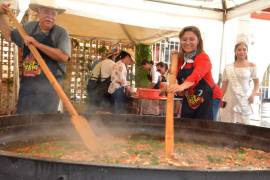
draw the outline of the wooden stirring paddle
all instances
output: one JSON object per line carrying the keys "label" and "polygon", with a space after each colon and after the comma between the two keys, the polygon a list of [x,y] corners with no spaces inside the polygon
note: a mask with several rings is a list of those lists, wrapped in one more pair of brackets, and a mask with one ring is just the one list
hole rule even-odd
{"label": "wooden stirring paddle", "polygon": [[[174,93],[168,92],[167,94],[166,113],[165,135],[165,154],[167,159],[171,159],[173,155],[174,151]],[[171,58],[171,66],[169,78],[169,84],[175,84],[176,82],[176,75],[178,60],[178,53],[172,53]]]}
{"label": "wooden stirring paddle", "polygon": [[[96,137],[93,131],[85,118],[79,115],[60,85],[54,76],[41,56],[39,52],[36,48],[36,47],[29,43],[28,47],[39,64],[44,73],[62,101],[64,105],[67,109],[71,116],[71,121],[74,127],[80,136],[87,148],[92,151],[96,151],[98,147],[96,141]],[[23,28],[14,15],[11,11],[12,10],[7,10],[7,14],[14,24],[21,36],[23,37],[27,35],[26,31]]]}

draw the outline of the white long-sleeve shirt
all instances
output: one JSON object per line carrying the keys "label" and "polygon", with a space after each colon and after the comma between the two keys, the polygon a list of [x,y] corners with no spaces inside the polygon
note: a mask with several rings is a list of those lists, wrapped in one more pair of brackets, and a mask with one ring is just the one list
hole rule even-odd
{"label": "white long-sleeve shirt", "polygon": [[161,76],[159,72],[157,72],[157,69],[155,65],[153,65],[150,72],[151,78],[152,76],[151,82],[154,84],[158,83],[159,77]]}
{"label": "white long-sleeve shirt", "polygon": [[120,60],[121,61],[116,62],[113,68],[111,76],[111,81],[110,85],[108,89],[108,92],[111,94],[113,94],[118,88],[123,87],[128,85],[127,78],[127,69],[125,64]]}

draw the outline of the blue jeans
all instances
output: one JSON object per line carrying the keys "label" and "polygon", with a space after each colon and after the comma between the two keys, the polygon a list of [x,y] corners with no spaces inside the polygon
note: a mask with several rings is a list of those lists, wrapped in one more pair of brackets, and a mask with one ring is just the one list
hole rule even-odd
{"label": "blue jeans", "polygon": [[126,107],[125,109],[126,100],[126,96],[124,92],[124,87],[120,87],[122,88],[119,88],[112,94],[114,102],[114,111],[116,114],[125,113],[126,113]]}
{"label": "blue jeans", "polygon": [[213,120],[216,121],[217,121],[218,117],[218,115],[220,107],[221,100],[219,99],[213,99]]}

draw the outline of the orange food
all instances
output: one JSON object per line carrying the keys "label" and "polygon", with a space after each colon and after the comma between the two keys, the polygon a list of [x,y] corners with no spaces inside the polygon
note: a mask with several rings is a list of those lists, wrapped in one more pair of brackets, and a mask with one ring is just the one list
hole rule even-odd
{"label": "orange food", "polygon": [[148,166],[152,167],[165,166],[188,167],[203,169],[231,169],[235,168],[239,169],[270,169],[270,152],[264,152],[264,151],[247,148],[237,148],[233,149],[228,147],[217,147],[200,144],[181,142],[175,142],[175,154],[173,159],[169,160],[165,159],[164,150],[164,142],[162,141],[145,138],[130,138],[125,140],[107,140],[107,144],[105,139],[99,142],[104,142],[103,151],[98,153],[89,152],[81,143],[73,141],[50,141],[42,143],[9,148],[8,150],[14,152],[40,158],[54,158],[75,161],[86,161],[98,163],[104,163],[141,166],[143,167]]}

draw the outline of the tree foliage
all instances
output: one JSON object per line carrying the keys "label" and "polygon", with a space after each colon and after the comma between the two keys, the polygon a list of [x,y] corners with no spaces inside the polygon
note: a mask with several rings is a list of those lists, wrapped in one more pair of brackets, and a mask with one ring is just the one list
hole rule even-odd
{"label": "tree foliage", "polygon": [[137,45],[136,46],[136,62],[135,73],[135,77],[136,87],[143,87],[147,86],[149,82],[148,83],[147,76],[147,72],[143,70],[142,66],[141,65],[142,60],[145,59],[150,61],[151,59],[151,47],[149,45],[139,44]]}

